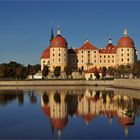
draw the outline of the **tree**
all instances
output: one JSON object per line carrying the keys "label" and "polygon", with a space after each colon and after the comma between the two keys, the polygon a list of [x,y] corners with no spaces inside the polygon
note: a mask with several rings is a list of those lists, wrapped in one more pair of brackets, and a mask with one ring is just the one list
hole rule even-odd
{"label": "tree", "polygon": [[0,65],[0,77],[3,78],[5,77],[6,71],[6,67],[4,65]]}
{"label": "tree", "polygon": [[59,78],[58,77],[60,76],[61,68],[60,66],[56,66],[54,70],[54,73],[55,77]]}
{"label": "tree", "polygon": [[67,78],[70,74],[71,76],[72,71],[71,67],[69,65],[65,67],[64,70],[66,72]]}
{"label": "tree", "polygon": [[94,76],[96,76],[96,79],[100,79],[100,76],[98,71],[97,70],[94,72]]}
{"label": "tree", "polygon": [[132,74],[138,78],[140,77],[140,61],[138,61],[133,65],[132,70]]}
{"label": "tree", "polygon": [[42,74],[45,78],[48,74],[49,72],[49,67],[48,66],[44,66],[42,73]]}
{"label": "tree", "polygon": [[108,67],[107,72],[109,75],[113,75],[114,77],[115,72],[115,68],[111,67]]}
{"label": "tree", "polygon": [[106,75],[107,68],[105,67],[103,67],[102,70],[102,77],[103,79]]}

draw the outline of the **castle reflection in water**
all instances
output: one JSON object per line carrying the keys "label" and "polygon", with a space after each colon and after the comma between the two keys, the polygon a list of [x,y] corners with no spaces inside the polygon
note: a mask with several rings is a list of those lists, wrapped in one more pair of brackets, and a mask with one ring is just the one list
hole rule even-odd
{"label": "castle reflection in water", "polygon": [[61,134],[63,129],[68,125],[68,116],[74,116],[72,117],[80,116],[85,122],[87,124],[91,123],[91,121],[97,117],[104,116],[108,117],[110,125],[112,123],[112,119],[113,117],[117,117],[119,123],[124,129],[125,136],[126,135],[128,135],[128,130],[135,122],[135,117],[140,104],[139,100],[126,96],[127,95],[114,94],[114,91],[109,91],[91,90],[87,90],[89,89],[73,91],[75,90],[53,90],[48,90],[44,91],[44,94],[42,94],[41,99],[41,103],[42,109],[43,111],[50,120],[50,124],[52,128],[52,136],[54,132],[54,128],[55,130],[56,128],[58,135],[59,138]]}
{"label": "castle reflection in water", "polygon": [[124,134],[128,136],[128,132],[129,128],[135,124],[135,118],[140,116],[140,99],[136,98],[133,97],[135,96],[127,96],[130,95],[126,93],[122,94],[122,92],[120,89],[120,94],[118,91],[111,89],[113,90],[100,90],[87,88],[71,89],[58,88],[60,89],[53,88],[49,88],[51,89],[43,89],[38,91],[32,90],[27,91],[27,95],[25,97],[25,91],[21,90],[13,91],[13,94],[11,91],[7,92],[6,90],[6,95],[2,90],[0,93],[0,107],[2,104],[2,106],[6,105],[12,101],[15,100],[18,104],[22,106],[24,104],[25,100],[27,100],[32,104],[40,103],[39,102],[41,99],[41,108],[43,112],[44,115],[49,119],[50,125],[52,129],[52,136],[54,136],[54,131],[56,131],[59,138],[60,138],[62,132],[70,122],[68,122],[70,118],[76,117],[80,118],[84,121],[86,125],[90,124],[94,119],[104,117],[108,118],[108,123],[112,124],[113,118],[117,119],[117,120],[120,125],[124,130]]}

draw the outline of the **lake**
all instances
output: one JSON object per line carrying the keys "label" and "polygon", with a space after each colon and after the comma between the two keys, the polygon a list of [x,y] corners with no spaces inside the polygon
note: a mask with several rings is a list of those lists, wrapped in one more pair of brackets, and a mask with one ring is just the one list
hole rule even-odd
{"label": "lake", "polygon": [[136,90],[113,89],[105,87],[42,87],[38,88],[21,88],[10,89],[6,88],[0,90],[0,139],[136,139],[140,138],[140,91]]}

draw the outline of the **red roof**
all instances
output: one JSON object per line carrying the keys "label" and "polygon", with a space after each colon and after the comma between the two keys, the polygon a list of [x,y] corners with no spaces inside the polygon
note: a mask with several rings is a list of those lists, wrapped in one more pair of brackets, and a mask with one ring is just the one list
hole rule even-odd
{"label": "red roof", "polygon": [[119,117],[119,123],[124,127],[128,125],[133,125],[134,121],[134,117]]}
{"label": "red roof", "polygon": [[115,54],[116,52],[117,47],[113,46],[115,45],[109,44],[104,48],[99,50],[99,53],[104,54]]}
{"label": "red roof", "polygon": [[49,47],[47,48],[43,51],[43,52],[41,56],[41,58],[50,58],[50,47]]}
{"label": "red roof", "polygon": [[123,36],[118,42],[118,46],[116,47],[118,47],[121,48],[119,47],[124,48],[122,47],[134,48],[134,41],[128,36]]}
{"label": "red roof", "polygon": [[102,71],[101,67],[100,69],[98,69],[95,67],[97,66],[93,67],[86,71],[86,73],[93,73],[97,72],[101,73]]}
{"label": "red roof", "polygon": [[83,46],[78,49],[80,50],[97,50],[97,48],[88,41],[86,41]]}
{"label": "red roof", "polygon": [[67,48],[67,41],[64,39],[66,38],[64,38],[60,35],[58,35],[52,39],[50,45],[51,43],[51,47],[56,48]]}
{"label": "red roof", "polygon": [[53,118],[52,120],[51,118],[51,123],[53,127],[58,129],[62,129],[67,125],[68,119],[66,118]]}
{"label": "red roof", "polygon": [[91,122],[95,116],[96,115],[90,114],[84,114],[86,115],[81,115],[82,118],[87,122]]}
{"label": "red roof", "polygon": [[42,108],[43,111],[47,117],[50,117],[50,107],[46,105],[43,105]]}

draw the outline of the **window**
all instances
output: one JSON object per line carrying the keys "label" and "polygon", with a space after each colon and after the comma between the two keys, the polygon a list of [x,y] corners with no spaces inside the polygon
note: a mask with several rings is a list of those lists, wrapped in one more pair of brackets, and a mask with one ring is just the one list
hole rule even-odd
{"label": "window", "polygon": [[129,62],[129,58],[127,58],[128,63]]}
{"label": "window", "polygon": [[83,54],[83,51],[82,52]]}
{"label": "window", "polygon": [[96,51],[93,52],[96,53]]}
{"label": "window", "polygon": [[102,58],[101,54],[100,57],[101,58]]}
{"label": "window", "polygon": [[120,55],[123,56],[123,54]]}
{"label": "window", "polygon": [[102,63],[102,60],[100,60],[100,63]]}
{"label": "window", "polygon": [[60,53],[57,55],[60,56]]}
{"label": "window", "polygon": [[45,63],[45,60],[43,60],[43,63]]}
{"label": "window", "polygon": [[123,58],[122,57],[121,62],[123,62]]}
{"label": "window", "polygon": [[59,57],[58,62],[60,62],[61,61]]}
{"label": "window", "polygon": [[54,48],[53,51],[54,53]]}
{"label": "window", "polygon": [[53,57],[52,62],[54,62],[54,58]]}
{"label": "window", "polygon": [[112,60],[112,63],[114,63],[114,60]]}
{"label": "window", "polygon": [[126,50],[129,51],[129,48]]}
{"label": "window", "polygon": [[127,53],[127,56],[129,56],[129,53]]}
{"label": "window", "polygon": [[83,64],[83,59],[82,62]]}
{"label": "window", "polygon": [[94,63],[96,63],[96,60],[94,60]]}
{"label": "window", "polygon": [[90,51],[87,52],[90,53]]}
{"label": "window", "polygon": [[54,52],[53,55],[54,57]]}
{"label": "window", "polygon": [[58,50],[60,53],[60,48]]}
{"label": "window", "polygon": [[108,58],[110,58],[110,55],[108,55]]}
{"label": "window", "polygon": [[94,58],[96,58],[96,55],[94,55]]}
{"label": "window", "polygon": [[104,60],[104,63],[106,63],[106,60]]}
{"label": "window", "polygon": [[112,58],[114,58],[114,55],[112,55]]}
{"label": "window", "polygon": [[108,63],[110,63],[110,60],[108,60]]}
{"label": "window", "polygon": [[105,54],[104,57],[105,58],[106,58]]}
{"label": "window", "polygon": [[123,52],[123,49],[120,50]]}

